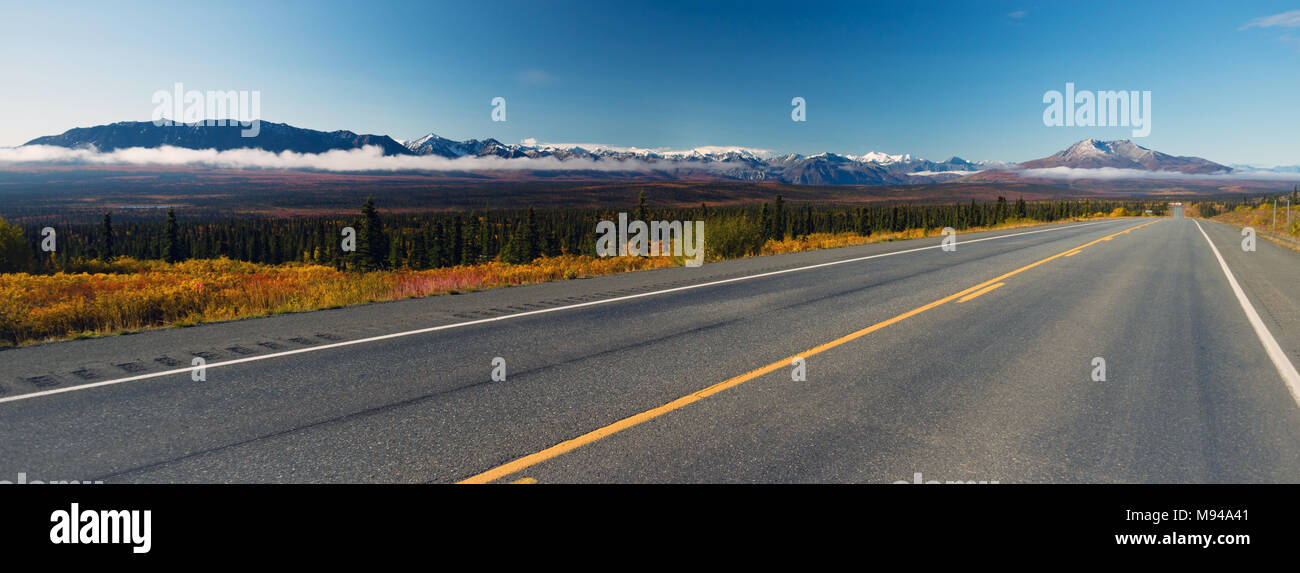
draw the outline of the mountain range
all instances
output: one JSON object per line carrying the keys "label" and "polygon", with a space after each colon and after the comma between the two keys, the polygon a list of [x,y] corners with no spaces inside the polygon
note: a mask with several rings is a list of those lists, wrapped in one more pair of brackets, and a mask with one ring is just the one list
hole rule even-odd
{"label": "mountain range", "polygon": [[[1065,167],[1081,169],[1109,168],[1201,174],[1231,172],[1232,168],[1202,158],[1173,156],[1145,148],[1128,140],[1106,141],[1087,139],[1051,156],[1016,164],[968,161],[957,157],[938,162],[901,155],[874,152],[859,156],[824,153],[813,155],[765,155],[739,148],[678,151],[632,150],[570,145],[505,144],[492,138],[457,141],[432,134],[410,141],[397,141],[386,135],[359,134],[349,131],[322,132],[263,120],[257,137],[241,137],[243,127],[194,124],[156,125],[152,122],[124,122],[70,130],[61,134],[37,138],[25,144],[94,149],[104,152],[130,148],[155,148],[167,146],[191,149],[230,150],[252,148],[276,152],[319,153],[376,146],[387,156],[433,156],[450,159],[471,157],[526,158],[582,159],[587,162],[618,162],[627,166],[627,170],[605,167],[601,172],[625,175],[641,173],[655,179],[769,181],[800,185],[901,185],[936,183],[962,179],[985,171],[985,179],[996,174],[1013,177],[1018,170]],[[558,173],[551,168],[545,175],[554,179]]]}

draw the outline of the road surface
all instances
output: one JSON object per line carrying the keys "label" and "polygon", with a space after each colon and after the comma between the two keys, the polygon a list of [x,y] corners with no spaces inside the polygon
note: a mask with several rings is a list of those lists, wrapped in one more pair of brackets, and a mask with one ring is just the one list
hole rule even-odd
{"label": "road surface", "polygon": [[[1300,255],[1261,239],[1255,252],[1243,252],[1237,229],[1205,221],[1146,217],[961,235],[950,253],[934,239],[886,243],[370,305],[36,346],[0,351],[0,480],[139,482],[894,482],[898,481],[1073,482],[1300,482],[1300,413],[1294,369],[1300,354]],[[188,369],[195,355],[206,359],[205,381],[194,381]],[[494,359],[504,359],[505,381],[493,381]]]}

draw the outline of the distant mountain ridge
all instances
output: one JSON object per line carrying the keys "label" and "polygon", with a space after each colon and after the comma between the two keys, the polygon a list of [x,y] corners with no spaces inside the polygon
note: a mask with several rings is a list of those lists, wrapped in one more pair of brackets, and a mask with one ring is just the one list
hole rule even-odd
{"label": "distant mountain ridge", "polygon": [[360,134],[345,130],[325,132],[295,127],[285,124],[261,121],[257,137],[242,137],[241,132],[245,128],[238,125],[221,126],[196,124],[156,125],[151,121],[122,122],[106,125],[72,129],[58,135],[39,137],[23,145],[46,145],[75,148],[92,146],[101,151],[110,151],[135,147],[154,148],[168,145],[181,148],[226,150],[254,148],[275,152],[321,153],[333,150],[355,149],[371,145],[379,146],[387,155],[410,153],[405,147],[388,136]]}
{"label": "distant mountain ridge", "polygon": [[1270,167],[1239,164],[1233,164],[1229,166],[1235,171],[1239,171],[1265,173],[1300,173],[1300,165],[1278,165]]}
{"label": "distant mountain ridge", "polygon": [[[990,179],[1009,176],[1006,170],[1063,167],[1090,169],[1107,167],[1151,171],[1172,171],[1192,174],[1230,172],[1232,168],[1197,157],[1176,157],[1144,148],[1128,140],[1102,141],[1088,138],[1056,154],[1017,165],[969,161],[956,157],[937,162],[918,158],[873,152],[858,156],[824,153],[808,156],[797,154],[767,156],[741,148],[709,148],[672,152],[639,149],[587,148],[573,145],[539,145],[505,144],[492,138],[459,141],[432,134],[403,143],[384,135],[360,134],[345,130],[324,132],[263,120],[257,137],[241,137],[242,126],[155,125],[151,122],[124,122],[69,130],[62,134],[37,138],[25,144],[97,149],[107,151],[137,147],[154,148],[165,146],[193,149],[261,149],[274,152],[289,151],[310,154],[377,146],[388,156],[432,156],[455,159],[471,157],[582,159],[594,162],[623,162],[628,169],[602,169],[605,173],[640,176],[652,179],[768,181],[800,185],[901,185],[935,183],[961,179],[978,179],[986,170]],[[522,177],[552,177],[596,173],[576,166],[571,172],[550,169],[545,172],[525,172]]]}

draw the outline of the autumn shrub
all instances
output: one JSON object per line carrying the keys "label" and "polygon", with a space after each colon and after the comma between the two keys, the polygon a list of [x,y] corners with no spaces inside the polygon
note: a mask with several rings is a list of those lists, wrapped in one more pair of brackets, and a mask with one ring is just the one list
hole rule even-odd
{"label": "autumn shrub", "polygon": [[490,263],[419,271],[346,272],[323,266],[298,263],[267,265],[220,259],[198,259],[172,264],[159,261],[138,261],[123,257],[109,263],[83,263],[95,272],[61,272],[45,276],[22,273],[0,274],[0,340],[12,344],[67,337],[86,332],[105,333],[316,309],[387,300],[609,274],[678,264],[667,258],[616,257],[602,259],[586,256],[567,255],[540,258],[529,264]]}

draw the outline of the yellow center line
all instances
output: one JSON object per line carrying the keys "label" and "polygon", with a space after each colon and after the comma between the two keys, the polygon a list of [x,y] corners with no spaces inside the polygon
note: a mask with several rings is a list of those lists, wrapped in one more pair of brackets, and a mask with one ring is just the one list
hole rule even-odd
{"label": "yellow center line", "polygon": [[802,352],[705,388],[662,405],[628,417],[605,426],[491,469],[458,482],[462,484],[477,484],[488,483],[515,473],[665,414],[761,376],[786,367],[796,358],[806,358],[847,343],[924,312],[1003,281],[1008,278],[1076,251],[1110,239],[1120,234],[1139,229],[1160,221],[1154,220],[1090,242],[1027,265],[930,303]]}
{"label": "yellow center line", "polygon": [[1001,282],[988,286],[980,290],[962,297],[957,301],[960,303],[968,301],[991,291],[1005,285],[1005,283]]}
{"label": "yellow center line", "polygon": [[536,478],[527,477],[510,482],[512,484],[535,484],[539,482]]}
{"label": "yellow center line", "polygon": [[1064,255],[1066,257],[1070,257],[1078,254],[1082,251],[1078,250],[1074,250]]}

